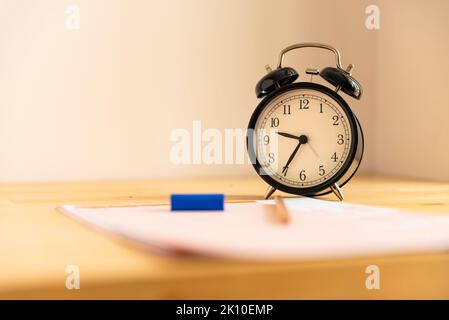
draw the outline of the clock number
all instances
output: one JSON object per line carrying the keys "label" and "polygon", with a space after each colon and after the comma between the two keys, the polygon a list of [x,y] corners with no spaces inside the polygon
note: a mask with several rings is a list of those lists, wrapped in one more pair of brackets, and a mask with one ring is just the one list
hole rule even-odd
{"label": "clock number", "polygon": [[271,127],[278,127],[279,125],[279,118],[275,117],[277,118],[271,118]]}
{"label": "clock number", "polygon": [[268,154],[269,158],[269,162],[270,164],[274,163],[275,159],[274,158],[274,152],[273,154],[272,152]]}
{"label": "clock number", "polygon": [[299,177],[301,181],[305,181],[306,179],[306,177],[305,170],[301,170],[300,173]]}
{"label": "clock number", "polygon": [[323,105],[324,104],[320,103],[320,113],[323,113]]}
{"label": "clock number", "polygon": [[334,115],[332,118],[333,122],[334,120],[333,124],[334,126],[338,126],[339,124],[339,119],[338,115]]}
{"label": "clock number", "polygon": [[324,176],[326,172],[323,165],[320,165],[319,168],[319,174],[320,176]]}
{"label": "clock number", "polygon": [[309,100],[307,99],[301,99],[300,102],[300,108],[298,109],[302,110],[305,109],[309,109]]}
{"label": "clock number", "polygon": [[283,114],[285,115],[289,115],[291,114],[290,105],[283,105]]}
{"label": "clock number", "polygon": [[337,138],[338,136],[337,144],[342,145],[344,142],[344,136],[342,134],[338,134]]}
{"label": "clock number", "polygon": [[335,151],[331,158],[333,160],[335,161],[333,162],[337,162],[338,158],[336,153]]}
{"label": "clock number", "polygon": [[264,145],[268,145],[270,143],[270,139],[269,135],[265,135],[263,139],[264,143]]}

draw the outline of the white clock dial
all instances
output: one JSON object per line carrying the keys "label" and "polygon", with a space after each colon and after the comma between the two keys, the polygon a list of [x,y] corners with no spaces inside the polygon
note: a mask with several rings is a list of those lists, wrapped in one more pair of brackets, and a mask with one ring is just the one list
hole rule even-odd
{"label": "white clock dial", "polygon": [[316,90],[299,88],[285,92],[267,104],[259,116],[254,127],[256,136],[254,147],[258,160],[265,172],[278,182],[284,185],[296,188],[308,188],[317,186],[324,183],[333,177],[341,170],[349,156],[353,137],[347,115],[338,102],[331,97]]}

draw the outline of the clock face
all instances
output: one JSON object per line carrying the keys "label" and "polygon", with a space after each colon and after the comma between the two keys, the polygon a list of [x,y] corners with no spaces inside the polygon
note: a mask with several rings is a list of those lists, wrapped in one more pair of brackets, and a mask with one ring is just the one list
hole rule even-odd
{"label": "clock face", "polygon": [[294,87],[268,100],[258,114],[253,127],[254,131],[253,146],[261,174],[268,176],[279,185],[297,189],[323,189],[328,186],[341,176],[352,160],[355,138],[353,120],[344,106],[341,98],[337,99],[332,91],[320,85],[314,85],[326,89],[320,90],[306,87]]}

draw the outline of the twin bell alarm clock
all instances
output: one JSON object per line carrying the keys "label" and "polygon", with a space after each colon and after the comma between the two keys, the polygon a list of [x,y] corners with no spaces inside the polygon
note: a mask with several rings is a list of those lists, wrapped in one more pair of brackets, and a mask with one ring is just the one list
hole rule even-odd
{"label": "twin bell alarm clock", "polygon": [[[268,198],[277,190],[297,195],[308,196],[321,196],[332,192],[342,201],[344,197],[341,189],[355,174],[361,162],[364,145],[362,128],[356,116],[342,96],[357,99],[362,97],[362,86],[351,74],[353,67],[351,63],[346,69],[342,68],[340,52],[330,45],[318,43],[302,43],[289,46],[281,51],[277,68],[273,71],[268,65],[266,68],[268,73],[257,83],[255,91],[258,98],[262,99],[252,115],[248,125],[247,148],[252,163],[257,173],[269,186],[265,197]],[[305,73],[311,76],[311,82],[297,81],[299,73],[291,67],[283,66],[283,60],[286,53],[290,51],[305,48],[317,48],[327,50],[335,55],[336,67],[327,67],[321,70],[308,68]],[[314,76],[318,76],[325,80],[328,86],[312,82]]]}

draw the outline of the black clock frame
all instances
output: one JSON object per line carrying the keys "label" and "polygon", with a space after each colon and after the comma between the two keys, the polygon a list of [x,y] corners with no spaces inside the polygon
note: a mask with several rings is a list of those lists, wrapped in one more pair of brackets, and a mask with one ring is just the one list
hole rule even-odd
{"label": "black clock frame", "polygon": [[[281,191],[297,195],[310,196],[323,195],[330,192],[329,188],[343,177],[354,162],[358,147],[360,142],[362,145],[360,160],[363,154],[363,133],[357,118],[343,98],[334,91],[327,87],[316,83],[306,82],[297,82],[282,87],[272,92],[262,100],[256,108],[251,117],[248,125],[247,140],[247,149],[253,166],[260,177],[267,183],[273,187]],[[297,188],[285,185],[273,179],[264,169],[259,162],[254,143],[257,138],[255,134],[255,125],[261,113],[269,103],[280,95],[280,94],[297,89],[307,89],[314,90],[329,96],[335,100],[341,107],[345,113],[348,119],[352,136],[351,146],[346,161],[337,173],[331,178],[326,180],[321,184],[316,186],[304,188]],[[340,184],[340,188],[349,181],[358,169],[360,162],[348,178]]]}

